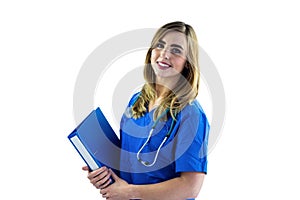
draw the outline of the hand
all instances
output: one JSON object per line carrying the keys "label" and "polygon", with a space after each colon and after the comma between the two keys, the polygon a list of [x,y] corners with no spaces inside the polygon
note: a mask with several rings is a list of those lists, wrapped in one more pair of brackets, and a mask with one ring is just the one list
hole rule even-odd
{"label": "hand", "polygon": [[107,199],[114,200],[119,200],[130,199],[129,190],[129,186],[130,186],[127,182],[120,178],[110,169],[109,168],[109,173],[110,171],[111,175],[115,182],[107,187],[103,189],[99,190],[102,195],[102,197]]}
{"label": "hand", "polygon": [[[110,180],[111,175],[111,171],[108,170],[107,167],[104,166],[91,172],[89,172],[87,177],[94,186],[98,189],[102,189],[106,187],[111,183],[111,178]],[[89,168],[86,166],[85,166],[81,168],[83,169],[81,170],[88,171],[89,171]]]}

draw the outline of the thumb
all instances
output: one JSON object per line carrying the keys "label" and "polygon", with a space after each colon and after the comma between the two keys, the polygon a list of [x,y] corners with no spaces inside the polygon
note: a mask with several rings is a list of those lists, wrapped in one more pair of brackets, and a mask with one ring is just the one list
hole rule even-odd
{"label": "thumb", "polygon": [[89,170],[88,166],[83,166],[82,169],[84,171],[89,171]]}

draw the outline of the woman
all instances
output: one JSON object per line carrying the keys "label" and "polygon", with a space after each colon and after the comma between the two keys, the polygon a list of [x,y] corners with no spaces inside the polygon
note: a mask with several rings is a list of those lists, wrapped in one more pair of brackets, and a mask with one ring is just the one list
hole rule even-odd
{"label": "woman", "polygon": [[[199,69],[198,44],[195,32],[192,27],[182,22],[172,22],[163,26],[156,32],[146,56],[144,70],[145,83],[141,91],[132,97],[122,118],[120,131],[122,152],[121,153],[120,175],[118,176],[110,169],[103,167],[88,174],[90,181],[100,192],[104,198],[115,200],[120,199],[157,199],[161,200],[169,199],[174,200],[193,199],[198,196],[207,170],[207,148],[209,125],[206,117],[198,101],[195,99],[198,93],[200,74]],[[89,170],[86,166],[82,170]],[[111,185],[111,177],[114,181]]]}

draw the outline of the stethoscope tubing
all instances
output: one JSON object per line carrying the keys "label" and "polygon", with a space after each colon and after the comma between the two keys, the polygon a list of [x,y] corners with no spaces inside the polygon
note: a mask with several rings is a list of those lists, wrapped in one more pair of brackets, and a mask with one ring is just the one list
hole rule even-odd
{"label": "stethoscope tubing", "polygon": [[168,109],[158,117],[154,123],[150,131],[149,132],[147,139],[140,149],[139,150],[136,155],[138,161],[142,164],[147,167],[151,167],[152,166],[156,163],[158,155],[160,151],[160,150],[166,141],[169,137],[173,128],[175,119],[172,119],[172,121],[170,129],[164,138],[157,150],[153,161],[154,162],[150,163],[147,161],[143,161],[140,157],[140,152],[142,151],[149,141],[158,122],[166,113],[167,115]]}

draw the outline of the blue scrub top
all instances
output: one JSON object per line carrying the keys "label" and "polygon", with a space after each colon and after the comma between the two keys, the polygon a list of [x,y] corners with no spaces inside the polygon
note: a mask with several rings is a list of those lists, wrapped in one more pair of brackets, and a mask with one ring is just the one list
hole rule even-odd
{"label": "blue scrub top", "polygon": [[[137,158],[137,153],[145,142],[154,123],[153,117],[154,109],[137,119],[132,118],[130,112],[130,108],[136,101],[140,93],[136,93],[131,99],[125,112],[122,117],[120,127],[121,150],[120,177],[131,184],[149,184],[162,182],[180,176],[180,172],[200,172],[207,173],[207,150],[209,129],[210,127],[204,111],[197,100],[188,105],[177,114],[170,136],[160,150],[156,163],[152,167],[147,167],[140,163]],[[167,121],[159,121],[153,131],[153,134],[149,141],[140,154],[140,158],[144,161],[153,162],[156,152],[170,128],[172,123],[172,118],[169,116]]]}

